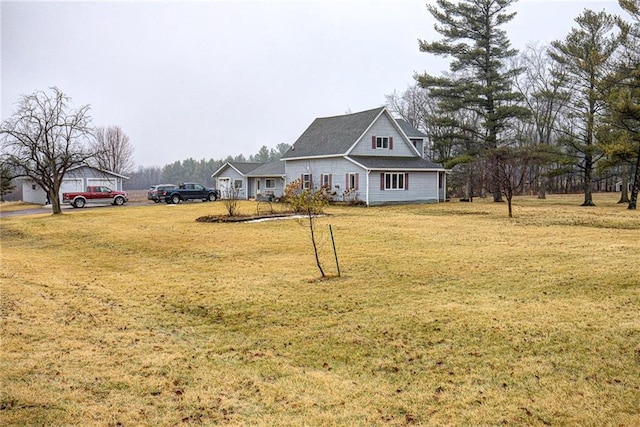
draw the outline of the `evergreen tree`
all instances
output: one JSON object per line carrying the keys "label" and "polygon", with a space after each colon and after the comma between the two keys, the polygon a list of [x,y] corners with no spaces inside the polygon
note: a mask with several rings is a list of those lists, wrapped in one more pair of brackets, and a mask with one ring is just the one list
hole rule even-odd
{"label": "evergreen tree", "polygon": [[[605,148],[609,162],[622,168],[622,192],[620,202],[628,203],[628,209],[637,210],[637,200],[640,189],[640,0],[619,0],[620,5],[631,17],[631,22],[617,21],[624,36],[623,50],[617,61],[614,72],[605,79],[605,87],[612,86],[608,93],[606,100],[609,114],[600,130],[602,134],[606,135]],[[631,191],[631,196],[625,199],[628,171],[631,171],[632,184]]]}
{"label": "evergreen tree", "polygon": [[9,164],[3,161],[0,161],[0,202],[4,202],[4,196],[10,193],[14,190],[15,186],[12,182],[15,176],[13,169]]}
{"label": "evergreen tree", "polygon": [[[422,87],[429,88],[431,95],[439,98],[441,107],[446,112],[468,110],[479,116],[478,127],[472,130],[475,140],[480,141],[481,146],[473,151],[488,162],[490,173],[490,188],[495,201],[502,201],[499,174],[499,157],[495,151],[502,143],[500,135],[511,119],[527,117],[528,110],[518,105],[522,95],[512,90],[513,80],[521,70],[507,67],[507,60],[515,56],[517,51],[511,48],[510,41],[501,26],[511,21],[515,15],[506,11],[516,0],[461,0],[457,3],[446,0],[437,0],[435,5],[427,5],[428,10],[438,23],[434,27],[444,38],[439,41],[432,42],[420,40],[420,51],[453,58],[449,66],[452,74],[440,77],[424,74],[416,77]],[[461,124],[452,123],[465,133],[470,131]]]}
{"label": "evergreen tree", "polygon": [[601,84],[606,72],[623,40],[621,33],[613,34],[615,18],[603,11],[599,13],[587,9],[575,19],[577,27],[572,29],[564,41],[553,41],[550,57],[559,64],[567,74],[564,87],[573,94],[568,105],[567,123],[561,129],[562,139],[569,153],[576,157],[576,166],[581,170],[583,177],[584,201],[582,206],[594,206],[592,195],[594,167],[604,154],[596,143],[596,127],[604,111],[604,94]]}

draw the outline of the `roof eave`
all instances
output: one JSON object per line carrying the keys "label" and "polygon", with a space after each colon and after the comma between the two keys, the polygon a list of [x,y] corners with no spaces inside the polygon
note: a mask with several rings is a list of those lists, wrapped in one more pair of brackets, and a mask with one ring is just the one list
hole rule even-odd
{"label": "roof eave", "polygon": [[352,144],[343,155],[349,155],[357,145],[359,141],[361,141],[364,136],[378,119],[379,119],[381,115],[387,111],[386,107],[382,107],[381,111],[378,114],[369,124],[363,132]]}
{"label": "roof eave", "polygon": [[305,156],[286,158],[285,158],[280,159],[284,161],[293,160],[302,160],[319,159],[323,158],[342,157],[346,155],[343,153],[336,153],[338,154],[319,155],[315,155]]}

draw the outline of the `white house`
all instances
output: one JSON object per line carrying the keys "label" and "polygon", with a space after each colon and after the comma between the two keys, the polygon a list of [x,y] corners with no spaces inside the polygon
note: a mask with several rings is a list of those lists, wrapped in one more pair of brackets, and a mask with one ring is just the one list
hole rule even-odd
{"label": "white house", "polygon": [[395,120],[384,106],[374,109],[351,114],[315,119],[282,158],[285,164],[286,183],[301,178],[304,188],[330,187],[335,199],[355,199],[365,202],[367,206],[396,203],[415,203],[446,201],[446,171],[444,167],[422,158],[426,143],[426,136],[406,123]]}
{"label": "white house", "polygon": [[236,196],[241,199],[263,199],[277,198],[281,197],[283,193],[285,185],[285,166],[283,162],[277,161],[266,163],[234,162],[227,162],[212,174],[212,178],[216,181],[216,188],[220,190],[222,197],[224,198],[229,196],[229,188],[233,187],[237,192]]}

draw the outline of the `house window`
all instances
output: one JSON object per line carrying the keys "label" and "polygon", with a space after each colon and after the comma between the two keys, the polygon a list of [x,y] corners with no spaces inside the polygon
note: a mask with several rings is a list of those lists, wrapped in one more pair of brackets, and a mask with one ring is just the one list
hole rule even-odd
{"label": "house window", "polygon": [[358,174],[356,173],[348,173],[346,177],[346,185],[347,189],[358,189]]}
{"label": "house window", "polygon": [[384,173],[384,183],[383,190],[402,190],[406,189],[405,173]]}
{"label": "house window", "polygon": [[257,193],[260,193],[261,189],[261,181],[262,180],[258,179],[256,181],[256,187]]}
{"label": "house window", "polygon": [[302,174],[302,179],[303,189],[310,189],[311,187],[311,174]]}
{"label": "house window", "polygon": [[321,186],[327,188],[325,189],[330,189],[332,185],[332,174],[321,174]]}
{"label": "house window", "polygon": [[372,136],[372,149],[387,149],[392,150],[393,148],[393,137],[389,136]]}
{"label": "house window", "polygon": [[275,189],[275,179],[267,179],[265,180],[266,184],[266,189]]}
{"label": "house window", "polygon": [[234,183],[234,188],[238,189],[242,189],[243,185],[243,181],[241,180],[235,180]]}

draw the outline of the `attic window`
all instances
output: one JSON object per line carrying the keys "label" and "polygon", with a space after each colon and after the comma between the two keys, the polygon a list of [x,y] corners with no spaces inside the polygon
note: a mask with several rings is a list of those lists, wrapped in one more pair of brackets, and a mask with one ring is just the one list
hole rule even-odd
{"label": "attic window", "polygon": [[375,149],[393,149],[393,137],[389,136],[372,136],[372,148]]}

